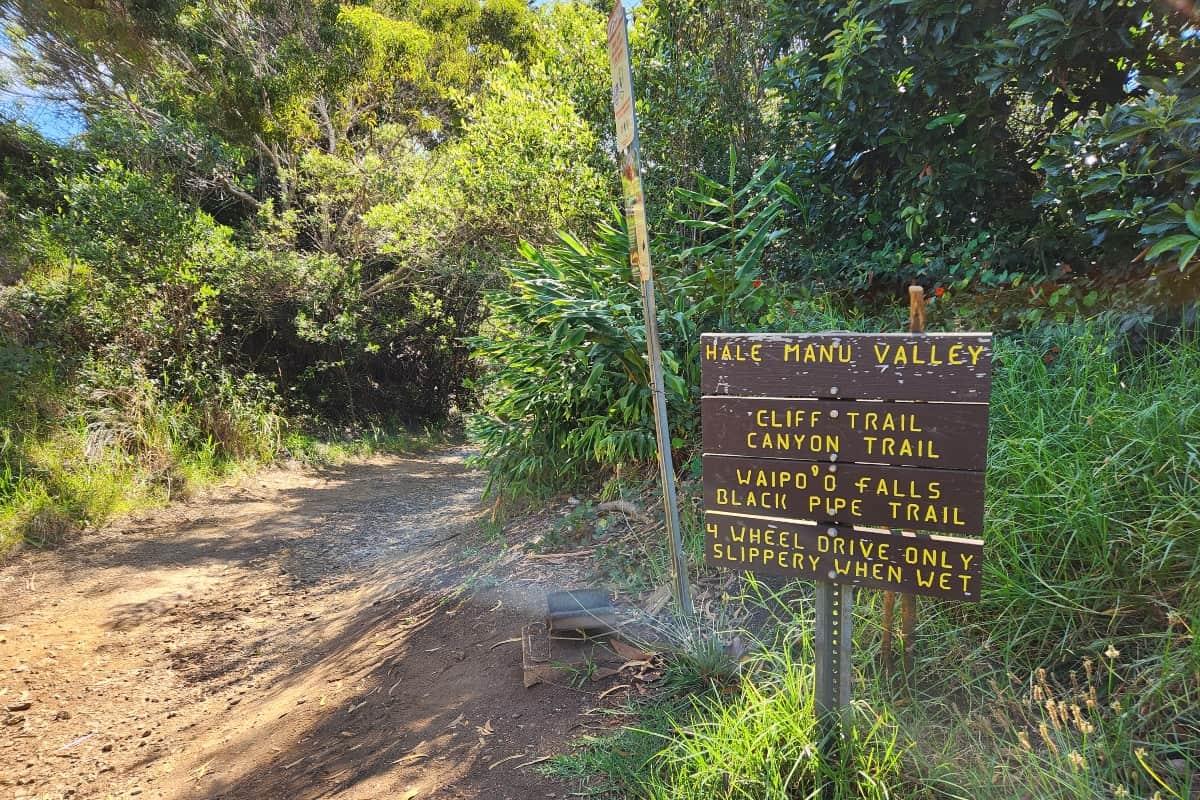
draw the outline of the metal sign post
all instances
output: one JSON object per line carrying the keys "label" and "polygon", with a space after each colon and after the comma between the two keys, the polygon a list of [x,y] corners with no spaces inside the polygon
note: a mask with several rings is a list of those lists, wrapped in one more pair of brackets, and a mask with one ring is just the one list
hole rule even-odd
{"label": "metal sign post", "polygon": [[633,85],[625,11],[618,1],[609,16],[607,34],[613,85],[613,103],[627,226],[630,236],[630,262],[641,283],[648,361],[653,399],[658,457],[667,531],[670,539],[670,557],[673,576],[673,596],[678,613],[689,619],[694,613],[689,588],[687,563],[683,548],[670,439],[657,319],[653,273],[650,258],[633,90]]}
{"label": "metal sign post", "polygon": [[816,608],[815,625],[815,665],[816,707],[818,716],[829,720],[836,715],[846,722],[849,709],[852,674],[851,646],[854,586],[846,584],[839,585],[827,580],[817,581],[815,593]]}

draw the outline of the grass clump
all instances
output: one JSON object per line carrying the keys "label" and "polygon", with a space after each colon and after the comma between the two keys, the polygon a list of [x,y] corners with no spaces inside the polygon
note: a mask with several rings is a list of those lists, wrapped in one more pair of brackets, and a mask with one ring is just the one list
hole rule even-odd
{"label": "grass clump", "polygon": [[896,798],[905,748],[891,714],[863,701],[855,705],[849,734],[827,758],[819,744],[826,733],[814,710],[811,626],[792,622],[778,630],[772,646],[755,645],[752,655],[744,655],[737,636],[731,644],[721,644],[718,636],[691,637],[671,655],[655,697],[625,709],[636,718],[613,736],[584,738],[575,752],[557,759],[548,771],[555,776],[583,780],[589,794],[667,800],[789,800],[821,797],[825,789],[842,798]]}
{"label": "grass clump", "polygon": [[269,403],[245,386],[228,378],[214,382],[204,394],[174,401],[163,392],[162,382],[149,379],[135,367],[120,368],[94,363],[81,371],[78,386],[66,388],[48,372],[36,376],[36,390],[43,394],[35,404],[30,399],[35,388],[28,383],[6,396],[0,410],[5,426],[0,455],[0,554],[23,544],[44,546],[56,543],[75,531],[137,508],[158,505],[186,495],[192,488],[272,460],[278,454],[285,422]]}
{"label": "grass clump", "polygon": [[1044,664],[1075,664],[1113,645],[1135,665],[1145,695],[1140,730],[1145,737],[1184,735],[1200,757],[1200,715],[1179,706],[1180,699],[1195,695],[1196,676],[1200,674],[1200,648],[1195,637],[1200,614],[1200,340],[1185,334],[1132,353],[1100,328],[1055,328],[1039,339],[1000,343],[992,410],[984,589],[980,605],[948,608],[932,637],[958,638],[957,651],[969,641],[977,651],[962,653],[970,662],[988,661],[1025,675]]}
{"label": "grass clump", "polygon": [[707,800],[711,798],[752,798],[767,800],[818,797],[822,787],[830,784],[839,797],[893,798],[898,780],[901,753],[894,722],[867,707],[858,708],[848,741],[843,741],[837,759],[822,760],[819,745],[822,734],[813,705],[813,676],[810,658],[802,665],[792,661],[786,649],[771,655],[733,700],[711,699],[697,703],[695,720],[677,727],[656,759],[655,769],[645,786],[645,796],[654,800]]}
{"label": "grass clump", "polygon": [[377,452],[410,452],[440,439],[441,433],[414,434],[381,425],[322,437],[305,432],[279,412],[273,394],[259,382],[223,373],[181,388],[165,378],[153,380],[135,365],[122,367],[95,360],[79,371],[77,385],[69,388],[48,369],[34,371],[0,393],[0,556],[26,544],[39,547],[55,544],[80,529],[136,509],[157,506],[186,496],[195,489],[288,457],[312,464],[331,464]]}
{"label": "grass clump", "polygon": [[385,423],[369,423],[357,428],[342,428],[335,430],[325,426],[310,430],[300,429],[291,430],[284,436],[281,454],[306,464],[317,466],[335,466],[355,458],[363,458],[378,454],[396,454],[420,452],[455,441],[459,436],[451,429],[442,427],[427,427],[414,431],[397,422]]}

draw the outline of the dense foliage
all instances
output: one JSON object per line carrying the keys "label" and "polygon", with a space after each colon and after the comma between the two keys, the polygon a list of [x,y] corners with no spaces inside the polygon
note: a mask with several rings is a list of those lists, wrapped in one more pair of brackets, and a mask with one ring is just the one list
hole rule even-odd
{"label": "dense foliage", "polygon": [[1134,257],[1167,266],[1160,257],[1174,250],[1170,266],[1188,267],[1181,241],[1142,251],[1181,231],[1194,200],[1197,75],[1194,21],[1169,4],[1083,0],[989,4],[916,0],[893,2],[779,4],[775,31],[777,55],[772,68],[789,160],[808,201],[797,227],[813,258],[800,262],[855,287],[894,287],[897,280],[974,281],[997,288],[1022,279],[1060,279],[1065,275],[1146,275]]}
{"label": "dense foliage", "polygon": [[457,3],[205,2],[158,5],[28,3],[4,2],[11,56],[26,82],[78,109],[86,129],[73,143],[55,144],[16,122],[0,127],[0,417],[4,426],[0,540],[21,533],[44,540],[38,508],[61,511],[53,529],[100,518],[116,499],[92,507],[60,478],[112,466],[135,495],[179,489],[183,472],[208,470],[219,462],[276,457],[285,427],[359,426],[381,418],[413,423],[445,420],[473,401],[464,384],[477,370],[466,338],[478,329],[485,310],[480,300],[520,241],[553,242],[559,230],[586,230],[603,216],[612,179],[605,173],[593,108],[577,112],[573,97],[587,103],[593,76],[582,71],[573,84],[552,78],[578,31],[604,31],[602,14],[578,7],[533,11],[520,2]]}

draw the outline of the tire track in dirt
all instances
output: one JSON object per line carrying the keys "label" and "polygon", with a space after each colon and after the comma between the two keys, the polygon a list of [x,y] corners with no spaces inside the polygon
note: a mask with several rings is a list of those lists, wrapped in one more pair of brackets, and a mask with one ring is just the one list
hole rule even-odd
{"label": "tire track in dirt", "polygon": [[539,566],[535,576],[523,575],[516,547],[505,551],[482,540],[481,476],[465,467],[462,453],[444,452],[421,456],[376,458],[324,471],[273,470],[192,501],[88,534],[55,551],[23,554],[0,569],[0,797],[217,799],[526,798],[565,796],[565,790],[521,765],[560,748],[593,696],[564,686],[521,687],[519,627],[539,615],[546,590],[571,585],[576,577],[568,567]]}

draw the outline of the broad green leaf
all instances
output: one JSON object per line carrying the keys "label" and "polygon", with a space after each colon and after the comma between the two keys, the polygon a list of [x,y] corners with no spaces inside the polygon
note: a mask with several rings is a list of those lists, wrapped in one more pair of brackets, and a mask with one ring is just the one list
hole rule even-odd
{"label": "broad green leaf", "polygon": [[1047,6],[1043,6],[1026,15],[1019,17],[1009,24],[1009,29],[1013,30],[1043,21],[1053,21],[1065,26],[1066,21],[1062,14],[1056,10]]}
{"label": "broad green leaf", "polygon": [[1182,271],[1192,259],[1200,245],[1200,239],[1194,239],[1193,241],[1180,248],[1180,255],[1178,261],[1178,267]]}
{"label": "broad green leaf", "polygon": [[1192,234],[1200,237],[1200,213],[1200,209],[1195,207],[1185,213],[1184,220]]}
{"label": "broad green leaf", "polygon": [[1135,217],[1131,212],[1119,209],[1108,209],[1087,215],[1086,220],[1090,222],[1104,221],[1116,219],[1131,219]]}
{"label": "broad green leaf", "polygon": [[1197,242],[1197,237],[1190,234],[1176,234],[1161,240],[1151,247],[1146,256],[1147,261],[1153,260],[1165,252],[1188,245],[1193,242]]}
{"label": "broad green leaf", "polygon": [[946,114],[937,117],[932,120],[925,126],[928,131],[946,125],[957,125],[964,121],[966,117],[965,113],[958,112],[954,113]]}

